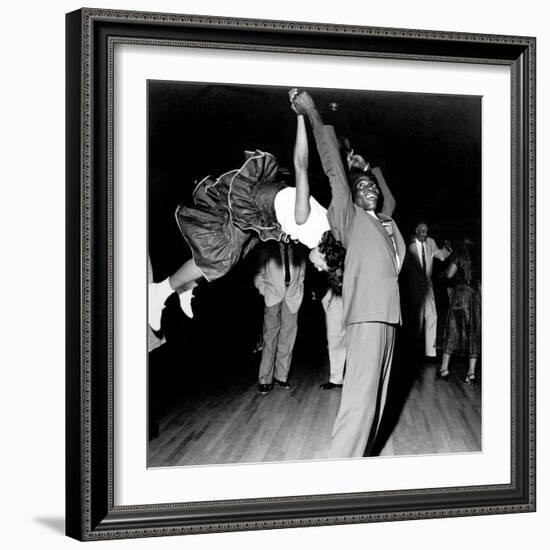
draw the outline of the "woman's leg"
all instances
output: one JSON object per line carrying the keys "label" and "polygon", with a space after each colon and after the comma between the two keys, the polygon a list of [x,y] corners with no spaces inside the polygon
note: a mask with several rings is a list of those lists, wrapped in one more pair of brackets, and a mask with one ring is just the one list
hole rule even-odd
{"label": "woman's leg", "polygon": [[469,368],[468,373],[465,380],[468,383],[472,383],[475,379],[475,372],[477,361],[477,357],[470,357],[469,360]]}
{"label": "woman's leg", "polygon": [[195,263],[193,259],[189,259],[169,277],[159,283],[150,283],[148,295],[148,323],[154,331],[160,331],[162,311],[164,309],[166,300],[174,291],[178,291],[181,306],[183,310],[189,317],[193,316],[191,308],[192,289],[197,285],[197,281],[204,276]]}
{"label": "woman's leg", "polygon": [[439,372],[440,377],[445,378],[449,375],[449,364],[451,356],[451,353],[445,352],[443,352],[442,359],[442,363]]}
{"label": "woman's leg", "polygon": [[172,291],[177,291],[186,290],[186,288],[190,283],[194,283],[204,276],[193,259],[187,261],[176,271],[168,278],[169,285]]}

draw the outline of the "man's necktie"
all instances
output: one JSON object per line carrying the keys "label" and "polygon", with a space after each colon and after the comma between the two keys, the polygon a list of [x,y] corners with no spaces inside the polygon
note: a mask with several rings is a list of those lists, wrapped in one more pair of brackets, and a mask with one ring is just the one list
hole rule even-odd
{"label": "man's necktie", "polygon": [[425,242],[422,242],[422,265],[424,273],[427,274],[426,258],[425,251]]}
{"label": "man's necktie", "polygon": [[291,277],[289,261],[288,244],[284,242],[283,246],[284,250],[284,265],[285,275],[284,277],[285,285],[288,286],[290,282]]}
{"label": "man's necktie", "polygon": [[394,249],[395,255],[395,260],[397,269],[399,269],[400,262],[398,254],[397,246],[393,230],[393,227],[391,221],[381,221],[382,225],[388,234],[391,240]]}

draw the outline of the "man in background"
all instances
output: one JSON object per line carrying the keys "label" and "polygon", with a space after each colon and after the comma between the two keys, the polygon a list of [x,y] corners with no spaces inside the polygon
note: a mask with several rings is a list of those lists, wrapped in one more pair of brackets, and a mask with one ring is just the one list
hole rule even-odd
{"label": "man in background", "polygon": [[305,255],[302,251],[301,246],[282,242],[265,244],[264,257],[259,271],[255,277],[254,284],[264,299],[263,347],[258,379],[258,394],[265,395],[270,393],[274,385],[284,389],[291,389],[288,379],[293,350],[296,337],[298,312],[302,302],[305,271]]}
{"label": "man in background", "polygon": [[446,260],[451,253],[450,245],[447,241],[444,248],[440,249],[433,238],[428,236],[428,227],[426,223],[421,222],[416,225],[414,238],[407,251],[411,261],[407,262],[411,269],[417,273],[412,278],[413,284],[409,286],[409,291],[416,295],[417,299],[412,301],[418,303],[418,310],[417,329],[421,334],[423,327],[424,347],[424,355],[428,358],[436,358],[437,312],[432,280],[433,263],[434,257],[440,261]]}

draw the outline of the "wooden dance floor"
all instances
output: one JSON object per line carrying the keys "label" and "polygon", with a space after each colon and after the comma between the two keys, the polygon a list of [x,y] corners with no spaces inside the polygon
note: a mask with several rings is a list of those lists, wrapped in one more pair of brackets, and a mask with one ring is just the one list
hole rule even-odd
{"label": "wooden dance floor", "polygon": [[[267,396],[257,395],[257,355],[235,379],[227,375],[216,383],[186,384],[170,389],[176,396],[170,406],[159,410],[157,416],[158,435],[149,441],[148,467],[163,467],[208,464],[245,463],[322,459],[326,457],[333,424],[339,405],[341,390],[320,391],[319,384],[327,380],[328,369],[326,363],[314,367],[303,352],[294,358],[289,381],[293,385],[290,390],[276,388]],[[404,362],[396,369],[386,425],[386,436],[381,444],[380,455],[409,455],[481,451],[481,391],[479,383],[472,386],[463,382],[468,362],[452,358],[451,375],[447,382],[436,379],[437,364],[421,364],[415,367]]]}

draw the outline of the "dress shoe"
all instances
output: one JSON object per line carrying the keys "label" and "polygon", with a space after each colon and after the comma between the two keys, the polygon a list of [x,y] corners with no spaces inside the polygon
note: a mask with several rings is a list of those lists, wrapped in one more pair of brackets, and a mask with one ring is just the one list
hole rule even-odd
{"label": "dress shoe", "polygon": [[334,388],[342,388],[343,384],[336,384],[329,381],[330,382],[325,383],[320,385],[320,389],[323,390],[331,390]]}
{"label": "dress shoe", "polygon": [[273,381],[274,385],[281,388],[286,389],[290,389],[291,385],[287,382],[286,381],[284,382],[274,378]]}
{"label": "dress shoe", "polygon": [[259,383],[257,392],[261,395],[265,395],[269,394],[272,390],[273,386],[272,384],[260,384]]}
{"label": "dress shoe", "polygon": [[449,375],[449,370],[445,370],[443,371],[439,370],[437,373],[437,379],[444,381],[448,381]]}
{"label": "dress shoe", "polygon": [[261,341],[257,343],[256,344],[253,349],[252,352],[254,354],[261,352],[263,349],[263,342]]}

